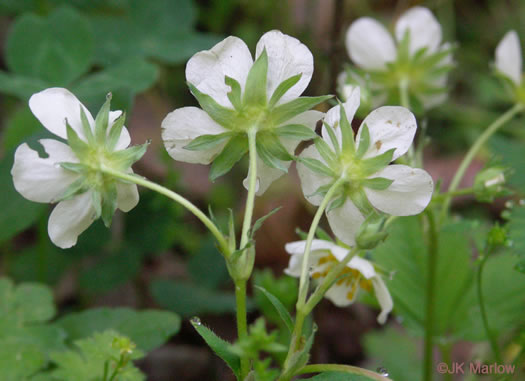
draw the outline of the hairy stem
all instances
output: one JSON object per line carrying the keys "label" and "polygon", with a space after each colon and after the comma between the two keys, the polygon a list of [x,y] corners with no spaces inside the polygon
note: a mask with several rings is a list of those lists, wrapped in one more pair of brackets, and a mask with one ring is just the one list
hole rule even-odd
{"label": "hairy stem", "polygon": [[221,250],[225,256],[230,256],[228,244],[222,233],[220,231],[216,226],[201,210],[188,200],[182,196],[158,184],[136,175],[121,172],[108,167],[102,167],[102,172],[127,182],[136,184],[157,192],[169,198],[183,206],[192,213],[206,226],[216,239],[219,245]]}
{"label": "hairy stem", "polygon": [[[516,105],[503,114],[497,119],[482,133],[471,147],[460,164],[449,186],[448,193],[452,193],[457,189],[467,170],[476,155],[491,136],[516,115],[524,109],[524,105],[520,104],[516,104]],[[439,221],[442,222],[447,215],[451,200],[451,195],[445,199],[440,215]]]}
{"label": "hairy stem", "polygon": [[[246,301],[246,280],[240,280],[235,282],[236,310],[237,328],[239,341],[244,340],[247,336],[247,324]],[[246,377],[250,370],[250,365],[248,357],[241,357],[241,377],[242,381]]]}
{"label": "hairy stem", "polygon": [[423,380],[428,381],[432,381],[434,369],[433,368],[433,347],[434,325],[435,284],[438,250],[438,233],[434,215],[430,208],[425,211],[428,222],[428,248],[427,271],[426,298],[426,312],[425,325],[424,348],[424,357]]}

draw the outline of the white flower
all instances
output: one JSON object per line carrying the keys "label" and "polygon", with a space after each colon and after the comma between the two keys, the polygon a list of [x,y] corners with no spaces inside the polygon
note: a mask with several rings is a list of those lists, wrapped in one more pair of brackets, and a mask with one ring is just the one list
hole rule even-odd
{"label": "white flower", "polygon": [[[356,233],[366,217],[378,210],[385,213],[398,216],[414,215],[423,211],[430,201],[433,190],[433,181],[429,174],[422,169],[397,164],[387,165],[406,153],[412,143],[417,128],[415,116],[405,108],[397,106],[386,106],[376,109],[363,120],[354,142],[350,125],[341,121],[341,110],[339,105],[328,111],[324,120],[321,143],[308,147],[301,153],[297,167],[304,195],[314,205],[320,205],[329,185],[340,179],[344,179],[344,184],[327,212],[327,217],[334,234],[347,244],[354,245]],[[343,106],[347,119],[351,121],[359,105],[361,95],[357,87]],[[334,147],[328,126],[332,130],[336,143]],[[318,151],[323,147],[330,147],[330,153]],[[320,172],[318,164],[324,165],[324,169]]]}
{"label": "white flower", "polygon": [[520,87],[522,83],[522,54],[519,37],[515,30],[507,32],[496,48],[495,55],[495,65],[497,70],[502,74],[510,79],[516,86]]}
{"label": "white flower", "polygon": [[[380,324],[384,324],[388,315],[393,307],[393,302],[384,282],[379,274],[377,274],[372,263],[360,257],[354,256],[342,272],[342,277],[326,292],[325,297],[332,301],[336,306],[343,307],[350,305],[355,301],[360,289],[370,292],[372,288],[382,310],[377,319]],[[321,282],[333,266],[340,262],[348,254],[348,250],[331,242],[322,240],[313,240],[309,260],[310,276],[317,281]],[[294,277],[300,277],[306,241],[298,241],[286,244],[285,249],[291,256],[288,267],[285,269],[285,273]]]}
{"label": "white flower", "polygon": [[395,36],[397,43],[385,27],[374,19],[367,17],[360,18],[351,25],[346,34],[346,48],[351,59],[361,70],[371,75],[372,87],[376,99],[372,101],[372,105],[376,106],[384,103],[387,97],[391,100],[399,100],[399,84],[405,82],[411,97],[422,105],[423,109],[429,109],[443,102],[446,98],[447,69],[452,63],[451,46],[446,43],[442,44],[442,31],[439,23],[429,9],[417,6],[408,10],[400,16],[395,26]]}
{"label": "white flower", "polygon": [[[317,121],[321,119],[323,114],[316,111],[306,111],[313,107],[313,103],[299,111],[279,119],[275,117],[277,109],[284,110],[287,103],[297,100],[309,83],[313,72],[313,57],[308,48],[296,39],[277,31],[270,31],[263,35],[257,44],[255,62],[246,44],[238,37],[228,37],[210,50],[197,53],[187,62],[186,77],[193,93],[199,101],[203,109],[195,107],[184,107],[169,113],[162,123],[164,143],[169,154],[176,160],[192,163],[209,164],[214,160],[209,177],[213,179],[227,172],[247,151],[246,133],[250,130],[257,130],[257,177],[258,195],[264,193],[271,183],[282,175],[290,165],[291,156],[301,139],[291,133],[277,133],[279,128],[292,125],[304,125],[313,132]],[[197,138],[208,137],[209,144],[197,146]],[[295,77],[295,81],[289,84],[282,95],[282,83]],[[195,146],[188,147],[193,141]]]}
{"label": "white flower", "polygon": [[[111,182],[95,172],[88,169],[103,162],[109,165],[112,158],[123,159],[123,152],[130,143],[130,136],[126,128],[121,126],[120,134],[112,141],[103,146],[88,142],[95,133],[95,121],[91,114],[72,93],[62,88],[49,88],[32,96],[29,101],[30,110],[48,130],[59,137],[65,139],[71,138],[67,131],[66,122],[76,134],[80,140],[77,145],[91,147],[94,151],[80,156],[69,145],[53,139],[43,139],[39,141],[48,156],[42,157],[25,143],[17,148],[13,167],[11,172],[16,190],[29,200],[44,203],[58,203],[50,215],[48,226],[49,235],[53,243],[62,248],[68,248],[76,244],[78,236],[103,212],[99,209],[105,207],[105,194],[99,187],[104,186],[116,193],[116,207],[126,212],[137,205],[139,197],[136,185]],[[122,115],[121,111],[109,112],[108,125],[108,133]],[[85,115],[89,130],[82,122],[81,109]],[[65,169],[67,163],[71,169]],[[127,172],[132,170],[127,166]]]}

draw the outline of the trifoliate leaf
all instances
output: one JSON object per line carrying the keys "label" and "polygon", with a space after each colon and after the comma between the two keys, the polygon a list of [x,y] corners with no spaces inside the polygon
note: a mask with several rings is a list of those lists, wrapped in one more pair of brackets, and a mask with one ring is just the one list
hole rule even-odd
{"label": "trifoliate leaf", "polygon": [[252,66],[248,74],[243,96],[243,105],[254,105],[261,106],[266,105],[267,100],[266,95],[268,64],[268,57],[265,48]]}
{"label": "trifoliate leaf", "polygon": [[210,170],[209,176],[212,182],[214,181],[219,177],[229,172],[235,163],[236,163],[245,155],[248,150],[248,141],[246,135],[237,135],[232,137],[223,150],[214,160]]}
{"label": "trifoliate leaf", "polygon": [[290,77],[279,84],[272,95],[270,100],[269,103],[269,107],[271,108],[285,95],[287,91],[291,88],[301,79],[302,75],[302,73],[300,73],[291,77]]}
{"label": "trifoliate leaf", "polygon": [[326,96],[314,97],[300,97],[293,100],[289,102],[276,106],[272,111],[270,117],[272,122],[276,125],[280,125],[284,123],[294,117],[302,113],[311,109],[315,106],[331,98],[332,98],[331,94]]}
{"label": "trifoliate leaf", "polygon": [[188,145],[184,146],[184,149],[195,151],[204,150],[208,150],[216,146],[232,136],[232,132],[226,132],[221,134],[211,135],[202,135],[192,140]]}

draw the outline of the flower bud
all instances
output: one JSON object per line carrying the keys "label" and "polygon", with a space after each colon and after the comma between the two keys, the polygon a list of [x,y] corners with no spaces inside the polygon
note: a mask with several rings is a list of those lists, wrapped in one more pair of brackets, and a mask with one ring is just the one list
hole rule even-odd
{"label": "flower bud", "polygon": [[375,248],[378,244],[385,240],[388,234],[384,229],[385,217],[383,216],[378,218],[377,216],[371,216],[362,224],[357,234],[356,238],[356,242],[357,246],[361,249],[371,249]]}

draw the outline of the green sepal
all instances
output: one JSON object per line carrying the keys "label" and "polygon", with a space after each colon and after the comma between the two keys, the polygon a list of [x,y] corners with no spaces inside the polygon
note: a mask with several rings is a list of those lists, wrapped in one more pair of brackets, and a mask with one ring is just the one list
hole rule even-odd
{"label": "green sepal", "polygon": [[326,213],[327,213],[332,210],[337,209],[343,206],[346,200],[346,196],[345,195],[341,195],[334,200],[330,202],[330,203],[326,209]]}
{"label": "green sepal", "polygon": [[238,81],[231,77],[227,76],[225,76],[225,84],[231,88],[231,91],[227,93],[228,98],[236,110],[241,110],[242,108],[242,92],[241,87]]}
{"label": "green sepal", "polygon": [[90,168],[86,165],[81,163],[67,162],[60,162],[59,165],[64,169],[80,174],[86,174],[89,170]]}
{"label": "green sepal", "polygon": [[321,156],[328,165],[329,167],[333,167],[335,166],[337,162],[337,158],[336,154],[332,151],[331,147],[322,138],[316,138],[314,141],[315,146],[317,150]]}
{"label": "green sepal", "polygon": [[366,123],[363,123],[362,127],[360,128],[359,141],[357,144],[357,148],[356,157],[359,159],[363,157],[368,150],[370,146],[370,135],[368,127]]}
{"label": "green sepal", "polygon": [[334,130],[329,124],[323,121],[324,128],[326,132],[329,136],[330,140],[335,151],[336,156],[339,156],[341,151],[341,147]]}
{"label": "green sepal", "polygon": [[267,134],[262,134],[258,135],[256,142],[256,148],[258,156],[267,166],[287,172],[289,168],[282,162],[293,160],[293,158],[275,135]]}
{"label": "green sepal", "polygon": [[286,308],[278,298],[261,286],[255,285],[254,288],[262,292],[271,303],[274,307],[290,333],[293,332],[294,325],[293,320],[290,314]]}
{"label": "green sepal", "polygon": [[233,120],[235,119],[236,113],[234,110],[225,107],[219,104],[210,96],[199,91],[195,86],[188,82],[188,86],[191,92],[197,100],[204,111],[215,121],[222,126],[227,127],[231,125]]}
{"label": "green sepal", "polygon": [[87,191],[88,187],[86,183],[85,178],[81,177],[70,184],[67,188],[61,195],[58,199],[52,201],[57,202],[71,199],[72,198],[77,195],[81,194]]}
{"label": "green sepal", "polygon": [[102,197],[101,193],[97,190],[92,191],[92,205],[95,211],[95,218],[97,219],[101,217],[102,213]]}
{"label": "green sepal", "polygon": [[324,197],[333,184],[334,183],[329,183],[331,184],[326,184],[321,186],[314,192],[311,194],[305,196],[309,197],[320,196]]}
{"label": "green sepal", "polygon": [[88,154],[89,148],[88,144],[81,139],[80,138],[77,133],[69,124],[66,119],[66,128],[68,144],[70,148],[71,148],[78,158],[84,157]]}
{"label": "green sepal", "polygon": [[279,125],[302,113],[311,109],[315,106],[333,97],[331,94],[326,96],[312,97],[300,97],[293,100],[289,102],[279,105],[273,108],[270,116],[271,120],[274,125]]}
{"label": "green sepal", "polygon": [[80,117],[84,134],[86,138],[89,145],[91,145],[95,144],[95,141],[92,128],[85,112],[83,107],[80,107]]}
{"label": "green sepal", "polygon": [[111,151],[115,148],[115,147],[119,141],[126,118],[126,114],[127,113],[123,112],[122,113],[114,122],[109,132],[106,142],[106,146],[110,152]]}
{"label": "green sepal", "polygon": [[362,183],[364,187],[375,190],[386,190],[394,181],[394,180],[381,177],[377,177],[373,178],[369,178],[365,179]]}
{"label": "green sepal", "polygon": [[110,105],[112,96],[109,92],[106,97],[106,101],[105,102],[99,111],[95,119],[95,139],[98,144],[105,144],[106,139],[107,135],[107,131],[109,120]]}
{"label": "green sepal", "polygon": [[261,229],[260,228],[266,220],[267,219],[274,214],[279,211],[282,207],[281,206],[275,208],[264,216],[256,220],[252,227],[250,231],[250,238],[254,239],[253,238],[257,230]]}
{"label": "green sepal", "polygon": [[289,124],[275,129],[274,132],[277,136],[299,140],[307,140],[316,138],[318,136],[315,131],[308,127],[304,125],[298,124]]}
{"label": "green sepal", "polygon": [[247,136],[239,134],[234,136],[233,136],[225,146],[222,151],[214,160],[209,173],[210,180],[215,181],[219,177],[229,172],[235,163],[236,163],[245,155],[248,150],[248,143]]}
{"label": "green sepal", "polygon": [[342,151],[345,152],[354,153],[355,151],[354,133],[351,125],[347,117],[345,108],[344,108],[343,104],[340,104],[340,122],[339,124],[341,129],[342,147]]}
{"label": "green sepal", "polygon": [[101,216],[105,226],[109,228],[111,224],[113,216],[117,208],[117,189],[115,183],[110,183],[105,185],[104,193],[102,196],[102,205]]}
{"label": "green sepal", "polygon": [[397,52],[398,61],[408,61],[410,58],[410,28],[407,28],[401,40],[398,45]]}
{"label": "green sepal", "polygon": [[418,64],[422,67],[430,68],[439,64],[440,62],[446,58],[455,50],[455,46],[451,45],[448,49],[441,50],[435,53],[429,55],[423,56],[421,60],[419,60]]}
{"label": "green sepal", "polygon": [[132,164],[141,159],[144,154],[145,154],[150,143],[146,142],[145,144],[132,146],[124,150],[117,151],[112,153],[111,157],[111,161],[112,165],[118,168],[127,170]]}
{"label": "green sepal", "polygon": [[267,91],[268,55],[265,48],[252,66],[248,74],[243,96],[243,105],[266,105],[267,101],[266,91]]}
{"label": "green sepal", "polygon": [[[236,249],[237,244],[236,241],[235,220],[235,217],[232,209],[230,208],[228,209],[229,213],[229,217],[228,230],[229,230],[228,239],[229,249],[230,253],[234,252]],[[211,213],[211,209],[210,207],[210,211]],[[222,253],[225,254],[226,256],[226,253]]]}
{"label": "green sepal", "polygon": [[269,107],[271,108],[285,95],[287,91],[295,85],[301,79],[302,75],[302,73],[300,73],[291,77],[290,77],[279,84],[272,95],[270,100],[269,103]]}
{"label": "green sepal", "polygon": [[317,238],[325,241],[332,242],[333,240],[329,234],[321,227],[317,227],[316,232],[316,236]]}
{"label": "green sepal", "polygon": [[374,208],[368,199],[366,194],[363,188],[361,188],[353,192],[348,195],[353,203],[365,218],[371,214],[376,212]]}
{"label": "green sepal", "polygon": [[315,172],[326,176],[333,177],[335,176],[335,174],[332,170],[319,160],[312,158],[306,158],[298,156],[297,161],[304,165],[311,170]]}
{"label": "green sepal", "polygon": [[193,151],[208,150],[216,146],[221,143],[225,140],[232,136],[232,132],[224,132],[226,133],[217,134],[213,135],[213,134],[202,135],[194,139],[187,145],[182,148]]}
{"label": "green sepal", "polygon": [[365,175],[368,176],[375,173],[384,168],[392,162],[394,151],[395,153],[395,148],[393,148],[380,155],[370,158],[362,160],[361,167]]}
{"label": "green sepal", "polygon": [[232,350],[232,344],[220,338],[212,331],[201,323],[199,318],[192,318],[191,322],[194,328],[216,355],[222,359],[230,368],[236,376],[237,380],[241,380],[240,371],[240,358]]}

